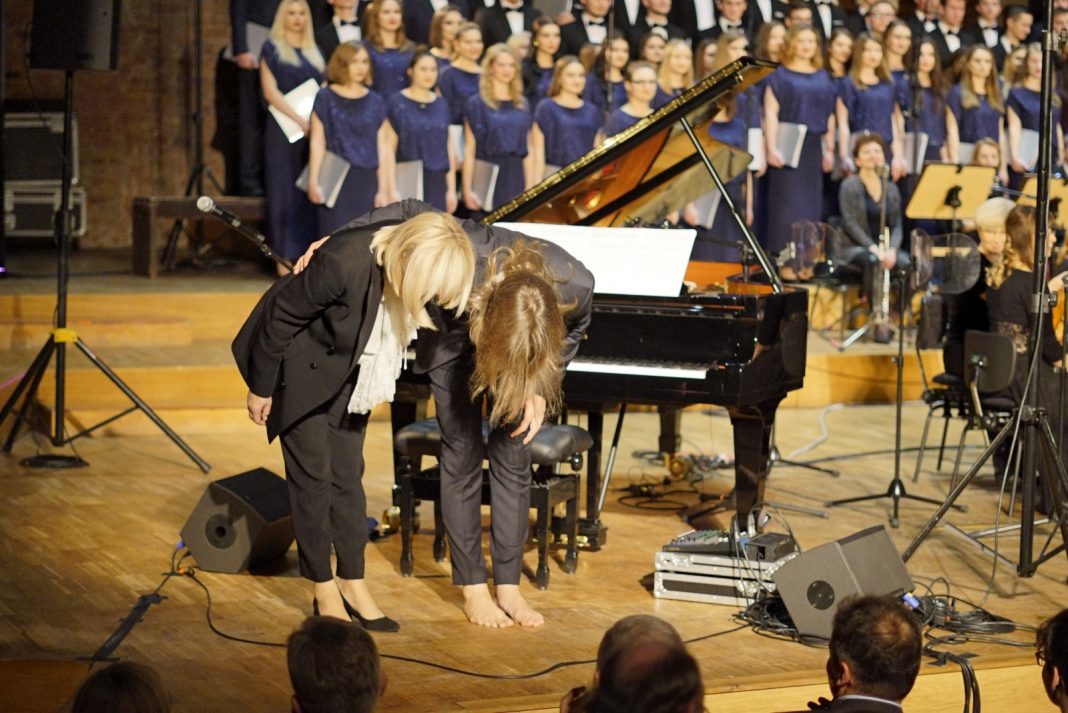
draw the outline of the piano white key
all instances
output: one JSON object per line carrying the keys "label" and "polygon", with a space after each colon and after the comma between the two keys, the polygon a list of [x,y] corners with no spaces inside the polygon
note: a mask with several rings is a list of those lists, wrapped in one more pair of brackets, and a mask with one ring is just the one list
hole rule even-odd
{"label": "piano white key", "polygon": [[647,376],[663,378],[676,378],[705,379],[707,375],[707,368],[657,365],[618,362],[596,361],[590,361],[577,358],[567,365],[567,371],[578,372]]}

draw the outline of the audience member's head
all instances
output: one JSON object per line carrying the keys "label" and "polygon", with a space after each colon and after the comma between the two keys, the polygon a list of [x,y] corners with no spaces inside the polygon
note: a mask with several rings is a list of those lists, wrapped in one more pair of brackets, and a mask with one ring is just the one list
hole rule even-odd
{"label": "audience member's head", "polygon": [[1042,623],[1038,630],[1036,640],[1036,656],[1042,667],[1042,678],[1049,699],[1063,711],[1068,711],[1068,608]]}
{"label": "audience member's head", "polygon": [[604,661],[597,686],[581,708],[586,713],[699,713],[703,708],[703,689],[699,668],[694,658],[681,645],[664,641],[644,640],[617,650]]}
{"label": "audience member's head", "polygon": [[1006,218],[1015,206],[1015,202],[1003,197],[994,197],[985,201],[976,209],[975,220],[980,245],[979,250],[987,259],[992,261],[1003,253],[1007,235],[1006,230]]}
{"label": "audience member's head", "polygon": [[889,596],[861,596],[846,599],[840,604],[834,618],[827,669],[829,685],[835,698],[850,695],[866,696],[900,703],[912,689],[919,670],[921,655],[921,636],[920,629],[911,611],[897,599]]}
{"label": "audience member's head", "polygon": [[1001,148],[997,141],[988,137],[983,137],[975,142],[969,165],[995,168],[999,168],[1001,164]]}
{"label": "audience member's head", "polygon": [[70,706],[70,713],[168,713],[170,709],[170,699],[158,674],[149,666],[132,662],[118,662],[91,674],[80,686]]}
{"label": "audience member's head", "polygon": [[368,713],[374,710],[376,703],[386,686],[386,677],[380,666],[379,656],[373,638],[359,625],[330,617],[310,617],[289,637],[287,645],[287,661],[291,683],[294,691],[293,710],[299,713]]}

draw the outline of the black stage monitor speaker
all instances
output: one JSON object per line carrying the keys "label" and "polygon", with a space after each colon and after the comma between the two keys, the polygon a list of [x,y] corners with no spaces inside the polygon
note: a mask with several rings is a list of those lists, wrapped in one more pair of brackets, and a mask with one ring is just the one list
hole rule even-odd
{"label": "black stage monitor speaker", "polygon": [[914,585],[897,550],[885,528],[879,525],[803,553],[782,566],[773,578],[788,612],[800,634],[830,638],[835,610],[843,598],[854,594],[899,595],[911,591]]}
{"label": "black stage monitor speaker", "polygon": [[35,0],[30,49],[30,66],[37,69],[82,70],[117,70],[121,0]]}
{"label": "black stage monitor speaker", "polygon": [[234,573],[272,561],[285,555],[294,539],[287,489],[284,479],[265,469],[259,468],[210,483],[181,531],[181,537],[202,570]]}

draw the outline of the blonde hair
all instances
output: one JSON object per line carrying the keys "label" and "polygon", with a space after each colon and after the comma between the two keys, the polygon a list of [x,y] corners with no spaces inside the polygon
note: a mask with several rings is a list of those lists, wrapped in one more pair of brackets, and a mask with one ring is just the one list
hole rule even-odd
{"label": "blonde hair", "polygon": [[513,49],[502,43],[498,43],[489,47],[486,51],[482,61],[482,72],[479,83],[479,93],[484,103],[495,110],[499,109],[499,101],[494,97],[493,86],[493,80],[489,71],[496,59],[504,54],[510,55],[516,63],[516,72],[508,87],[511,100],[516,107],[522,107],[526,105],[523,89],[518,53]]}
{"label": "blonde hair", "polygon": [[1004,230],[1007,216],[1015,206],[1014,202],[1006,198],[998,196],[986,200],[977,207],[974,219],[976,226],[983,230]]}
{"label": "blonde hair", "polygon": [[989,137],[984,137],[979,139],[973,144],[974,148],[968,165],[976,166],[985,165],[978,163],[980,148],[987,146],[993,147],[996,151],[998,156],[998,164],[1000,165],[1002,157],[1001,147],[999,142]]}
{"label": "blonde hair", "polygon": [[465,21],[457,30],[456,34],[453,40],[452,55],[452,60],[454,61],[459,58],[459,45],[462,37],[469,32],[478,32],[481,40],[483,38],[482,27],[475,22]]}
{"label": "blonde hair", "polygon": [[815,70],[820,70],[823,66],[823,54],[820,45],[820,40],[819,35],[811,25],[805,24],[800,25],[794,25],[789,28],[784,39],[784,43],[780,55],[780,63],[785,65],[790,63],[794,58],[794,42],[799,35],[804,32],[811,32],[816,39],[817,45],[817,50],[810,61],[810,66]]}
{"label": "blonde hair", "polygon": [[289,6],[296,4],[302,6],[306,18],[299,47],[305,59],[314,67],[320,71],[324,71],[325,63],[321,53],[315,41],[310,8],[306,0],[284,0],[278,6],[270,31],[269,37],[277,49],[279,59],[282,63],[294,66],[300,66],[300,61],[294,49],[286,40],[285,21],[285,16]]}
{"label": "blonde hair", "polygon": [[473,396],[487,394],[492,400],[490,420],[493,425],[516,423],[521,419],[527,394],[537,394],[546,400],[546,415],[556,414],[562,406],[563,351],[566,335],[566,328],[553,277],[537,245],[520,240],[510,248],[498,248],[489,258],[484,285],[471,297],[470,335],[475,348],[475,362],[471,382]]}
{"label": "blonde hair", "polygon": [[879,47],[882,55],[879,66],[874,69],[875,76],[882,82],[891,82],[892,78],[886,66],[886,55],[884,45],[868,33],[862,33],[856,37],[849,69],[849,76],[855,88],[866,91],[869,87],[861,79],[861,65],[863,53],[868,43],[873,43]]}
{"label": "blonde hair", "polygon": [[987,285],[992,288],[999,288],[1012,273],[1015,265],[1021,265],[1033,270],[1034,260],[1034,248],[1037,210],[1032,206],[1017,205],[1009,213],[1004,221],[1007,237],[1003,251],[996,261],[987,270]]}
{"label": "blonde hair", "polygon": [[586,72],[586,67],[578,57],[574,55],[566,55],[556,60],[547,93],[547,97],[556,97],[561,91],[561,77],[564,69],[573,64],[579,64]]}
{"label": "blonde hair", "polygon": [[462,312],[466,310],[475,274],[475,254],[469,238],[458,221],[450,215],[434,211],[420,214],[398,225],[383,227],[375,233],[371,246],[379,265],[383,268],[386,284],[400,300],[407,312],[418,327],[437,329],[426,311],[426,304],[433,302],[444,308]]}
{"label": "blonde hair", "polygon": [[689,89],[694,83],[693,58],[693,52],[686,40],[676,38],[668,41],[665,46],[663,59],[658,69],[658,85],[666,92],[671,93],[676,87],[667,85],[673,72],[670,68],[670,58],[674,51],[685,51],[690,57],[687,71],[684,77],[685,85],[684,89]]}
{"label": "blonde hair", "polygon": [[961,107],[966,110],[975,109],[981,105],[981,100],[974,90],[972,83],[972,77],[969,65],[972,58],[977,52],[986,52],[991,60],[991,70],[986,79],[986,97],[988,104],[1000,114],[1004,114],[1004,109],[992,52],[984,44],[977,44],[970,47],[961,59],[961,70],[958,82],[961,88]]}
{"label": "blonde hair", "polygon": [[349,64],[361,53],[367,54],[368,64],[367,75],[363,81],[363,85],[370,87],[373,83],[373,69],[370,54],[366,47],[362,43],[346,42],[338,45],[329,60],[326,71],[328,82],[332,84],[345,85],[349,82]]}

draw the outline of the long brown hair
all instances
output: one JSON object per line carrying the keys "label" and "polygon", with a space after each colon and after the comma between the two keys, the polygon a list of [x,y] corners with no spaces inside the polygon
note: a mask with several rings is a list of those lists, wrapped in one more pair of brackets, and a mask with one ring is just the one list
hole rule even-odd
{"label": "long brown hair", "polygon": [[861,80],[862,56],[869,43],[877,45],[882,53],[880,64],[873,71],[880,82],[888,83],[892,81],[890,73],[886,66],[885,50],[882,44],[869,33],[860,33],[854,43],[853,53],[848,75],[854,86],[859,90],[867,90],[868,86]]}
{"label": "long brown hair", "polygon": [[984,44],[976,44],[967,50],[961,59],[961,70],[958,82],[961,88],[961,105],[963,109],[968,110],[978,108],[982,102],[972,86],[972,76],[969,67],[970,61],[977,52],[986,52],[991,60],[991,70],[985,81],[986,87],[986,97],[988,104],[1000,114],[1005,114],[993,54]]}
{"label": "long brown hair", "polygon": [[[388,2],[394,2],[403,10],[402,0],[376,0],[366,7],[362,20],[364,31],[364,41],[371,44],[379,51],[386,49],[383,43],[378,13],[382,6]],[[407,37],[402,12],[402,18],[397,31],[398,37],[398,49],[404,51],[414,50],[415,44]]]}
{"label": "long brown hair", "polygon": [[538,394],[546,400],[546,416],[558,412],[562,404],[561,384],[563,373],[562,355],[566,334],[563,312],[566,308],[560,305],[552,274],[536,244],[518,241],[510,248],[499,248],[489,257],[484,284],[470,298],[470,335],[475,348],[475,363],[471,381],[472,395],[487,394],[493,399],[490,420],[494,425],[517,423],[523,416],[525,399],[528,394]]}
{"label": "long brown hair", "polygon": [[1009,213],[1005,221],[1005,227],[1007,238],[1003,252],[987,271],[987,284],[994,289],[1000,287],[1011,274],[1016,264],[1033,269],[1034,263],[1034,251],[1037,211],[1033,206],[1017,205]]}

